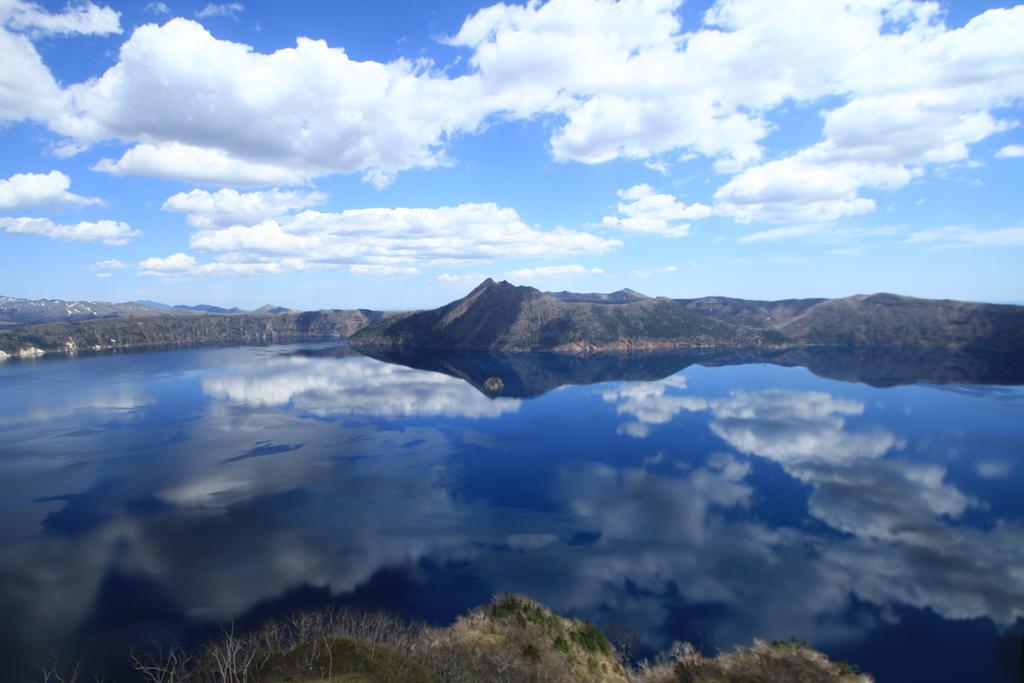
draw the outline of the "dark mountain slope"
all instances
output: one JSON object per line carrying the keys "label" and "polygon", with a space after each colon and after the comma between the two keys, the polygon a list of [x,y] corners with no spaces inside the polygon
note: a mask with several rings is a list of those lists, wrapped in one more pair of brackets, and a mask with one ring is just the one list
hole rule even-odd
{"label": "dark mountain slope", "polygon": [[822,301],[776,327],[786,335],[804,343],[825,346],[912,348],[939,348],[993,352],[1024,352],[1024,307],[943,300],[930,300],[887,294],[874,294]]}
{"label": "dark mountain slope", "polygon": [[676,301],[687,308],[713,318],[758,327],[777,328],[812,307],[829,300],[823,298],[795,299],[772,301],[747,300],[725,297],[707,297],[698,299],[681,299]]}
{"label": "dark mountain slope", "polygon": [[774,330],[758,329],[714,319],[690,310],[667,298],[645,299],[613,305],[583,301],[566,301],[530,287],[519,287],[488,279],[464,298],[437,309],[412,314],[371,326],[354,336],[353,344],[369,346],[486,350],[606,350],[648,348],[697,348],[713,346],[757,346],[783,344],[786,338]]}
{"label": "dark mountain slope", "polygon": [[910,298],[887,294],[861,295],[840,299],[806,299],[769,302],[715,297],[685,300],[646,298],[613,304],[594,295],[555,295],[488,279],[464,298],[434,310],[411,314],[368,327],[353,337],[354,345],[429,349],[597,351],[601,350],[736,347],[773,348],[817,346],[886,349],[909,348],[1024,354],[1024,307]]}

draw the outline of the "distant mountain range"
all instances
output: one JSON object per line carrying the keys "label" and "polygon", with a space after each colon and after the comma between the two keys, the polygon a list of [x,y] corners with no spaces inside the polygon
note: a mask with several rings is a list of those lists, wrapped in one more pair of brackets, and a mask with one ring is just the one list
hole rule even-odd
{"label": "distant mountain range", "polygon": [[994,352],[1024,352],[1024,307],[911,298],[889,294],[861,295],[839,299],[805,299],[768,302],[715,297],[696,299],[651,298],[626,289],[611,295],[551,293],[487,279],[465,297],[437,309],[388,318],[358,332],[351,341],[357,347],[472,350],[485,351],[615,351],[645,349],[756,348],[777,349],[808,346],[892,348],[926,348]]}
{"label": "distant mountain range", "polygon": [[29,299],[0,296],[0,325],[19,325],[55,322],[72,322],[110,318],[137,317],[192,314],[207,314],[230,315],[242,314],[271,315],[289,312],[290,309],[266,304],[252,312],[237,308],[226,308],[210,305],[171,305],[145,300],[117,303],[86,301],[69,301],[54,299]]}
{"label": "distant mountain range", "polygon": [[61,321],[0,327],[0,357],[142,348],[168,345],[272,343],[310,339],[351,339],[352,346],[373,355],[407,355],[411,351],[523,351],[598,352],[737,349],[775,351],[822,347],[856,349],[886,354],[895,349],[919,349],[991,354],[1024,354],[1024,306],[918,299],[888,294],[861,295],[838,299],[799,299],[776,301],[756,301],[728,298],[672,299],[623,290],[609,294],[560,292],[552,293],[487,279],[465,297],[436,309],[409,313],[387,313],[365,309],[299,312],[268,305],[251,312],[210,306],[171,307],[146,301],[117,304],[0,298],[0,318],[15,322],[40,319]]}
{"label": "distant mountain range", "polygon": [[64,353],[72,355],[80,352],[136,349],[203,344],[267,344],[312,339],[343,339],[390,314],[375,311],[357,310],[328,310],[269,314],[243,313],[227,315],[186,313],[109,318],[65,323],[48,323],[0,328],[0,358],[7,356],[31,357],[49,353]]}

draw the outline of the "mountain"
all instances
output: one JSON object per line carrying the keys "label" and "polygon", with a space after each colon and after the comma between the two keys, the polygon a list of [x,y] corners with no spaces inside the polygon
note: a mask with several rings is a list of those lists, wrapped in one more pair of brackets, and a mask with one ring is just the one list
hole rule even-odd
{"label": "mountain", "polygon": [[247,312],[235,307],[227,308],[211,305],[200,304],[201,305],[177,305],[170,307],[175,311],[189,311],[201,313],[211,313],[221,315],[227,315]]}
{"label": "mountain", "polygon": [[927,348],[1002,353],[1024,353],[1024,307],[914,298],[887,294],[861,295],[839,299],[807,299],[766,302],[715,297],[696,299],[639,298],[626,302],[592,295],[552,294],[488,279],[463,298],[437,309],[389,318],[359,331],[351,341],[358,347],[524,351],[529,350],[579,351],[690,348],[752,348],[775,349],[805,347]]}
{"label": "mountain", "polygon": [[560,300],[570,302],[613,303],[628,303],[650,299],[651,297],[627,288],[611,293],[577,293],[565,291],[559,292],[549,292],[550,295]]}
{"label": "mountain", "polygon": [[716,346],[767,346],[785,343],[785,338],[773,330],[759,329],[712,318],[690,310],[671,299],[650,297],[623,302],[568,299],[531,288],[487,279],[467,296],[440,308],[392,318],[362,331],[352,339],[355,344],[374,346],[402,346],[433,349],[590,351],[653,348],[698,348]]}
{"label": "mountain", "polygon": [[119,350],[163,346],[201,344],[256,344],[277,343],[306,339],[335,339],[346,338],[365,326],[381,320],[391,314],[361,309],[349,310],[326,310],[307,312],[289,312],[275,315],[235,314],[230,315],[188,314],[109,318],[68,323],[50,323],[4,328],[0,329],[0,357],[13,355],[30,356],[56,352],[73,354],[82,351]]}
{"label": "mountain", "polygon": [[292,312],[294,310],[283,307],[270,304],[266,304],[252,311],[251,313],[257,315],[277,315]]}
{"label": "mountain", "polygon": [[28,299],[0,296],[0,324],[11,325],[62,321],[66,322],[102,318],[133,316],[166,315],[166,310],[148,303],[138,302],[115,303],[82,301],[68,301],[53,299]]}
{"label": "mountain", "polygon": [[[170,305],[148,300],[117,303],[85,301],[69,301],[54,299],[28,299],[0,296],[0,326],[35,324],[53,322],[73,322],[109,318],[195,314],[214,314],[223,315],[246,314],[251,312],[234,307],[228,308],[211,305]],[[267,304],[250,313],[260,315],[274,315],[288,312],[292,309]]]}

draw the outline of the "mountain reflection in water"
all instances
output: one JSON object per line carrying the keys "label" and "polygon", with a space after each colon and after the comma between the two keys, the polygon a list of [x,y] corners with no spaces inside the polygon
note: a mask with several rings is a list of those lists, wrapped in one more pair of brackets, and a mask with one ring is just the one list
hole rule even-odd
{"label": "mountain reflection in water", "polygon": [[[4,680],[47,651],[88,652],[93,662],[116,672],[128,645],[174,639],[195,642],[229,619],[244,625],[293,609],[335,603],[384,608],[441,623],[499,591],[522,591],[568,614],[630,629],[649,652],[677,639],[702,639],[710,649],[794,635],[876,674],[878,681],[1019,680],[1019,643],[1024,621],[1024,424],[1020,366],[995,359],[936,354],[872,354],[818,350],[752,357],[738,353],[563,356],[552,354],[451,354],[374,360],[341,346],[199,349],[0,365],[0,665]],[[485,379],[497,376],[505,387],[495,398],[482,389]]]}

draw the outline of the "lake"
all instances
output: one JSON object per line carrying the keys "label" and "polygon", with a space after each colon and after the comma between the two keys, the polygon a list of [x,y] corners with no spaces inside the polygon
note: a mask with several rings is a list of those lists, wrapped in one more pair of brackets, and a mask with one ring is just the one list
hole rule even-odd
{"label": "lake", "polygon": [[[1020,366],[991,359],[891,352],[802,352],[768,358],[737,353],[575,357],[538,354],[468,354],[372,359],[335,343],[270,347],[205,348],[0,363],[0,678],[13,681],[51,653],[120,675],[129,647],[174,640],[194,645],[230,621],[243,628],[295,609],[335,605],[384,609],[442,625],[498,592],[517,591],[634,642],[637,653],[647,656],[678,639],[700,643],[709,652],[758,639],[798,638],[875,675],[878,681],[1021,681],[1024,610],[1024,398]],[[502,379],[501,392],[483,389],[489,376]]]}

